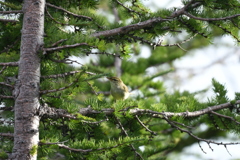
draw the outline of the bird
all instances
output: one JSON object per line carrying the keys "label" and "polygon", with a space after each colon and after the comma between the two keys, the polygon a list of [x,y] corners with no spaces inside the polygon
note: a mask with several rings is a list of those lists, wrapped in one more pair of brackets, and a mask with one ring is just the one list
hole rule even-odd
{"label": "bird", "polygon": [[111,94],[115,100],[124,100],[128,98],[130,94],[130,92],[129,92],[127,87],[120,78],[116,77],[107,77],[107,78],[110,82],[111,88],[110,92]]}

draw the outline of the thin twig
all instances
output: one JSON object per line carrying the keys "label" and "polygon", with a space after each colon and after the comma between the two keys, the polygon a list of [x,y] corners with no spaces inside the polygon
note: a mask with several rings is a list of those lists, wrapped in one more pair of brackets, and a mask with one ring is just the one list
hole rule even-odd
{"label": "thin twig", "polygon": [[0,69],[0,74],[2,74],[2,73],[7,67],[8,66],[3,66],[1,70]]}
{"label": "thin twig", "polygon": [[140,16],[143,15],[143,14],[134,10],[130,9],[130,8],[125,6],[124,4],[117,0],[116,1],[117,3],[127,10],[131,13],[131,12],[134,13],[135,13]]}
{"label": "thin twig", "polygon": [[86,43],[75,43],[77,44],[70,45],[66,45],[57,47],[47,48],[43,48],[44,53],[42,54],[48,54],[45,52],[48,52],[60,50],[68,48],[73,48],[81,46],[90,46]]}
{"label": "thin twig", "polygon": [[221,114],[213,111],[209,112],[213,114],[214,114],[220,117],[227,118],[225,119],[230,119],[230,120],[235,122],[236,124],[240,125],[240,122],[239,122],[235,119],[232,117],[224,115]]}
{"label": "thin twig", "polygon": [[[168,117],[164,116],[163,119],[174,128],[182,132],[184,132],[188,134],[190,136],[200,141],[203,141],[207,143],[207,144],[212,144],[223,145],[236,145],[240,144],[240,142],[234,142],[228,143],[218,142],[214,141],[201,138],[195,135],[190,131],[183,129],[174,124],[171,120],[168,119]],[[209,146],[211,150],[211,146],[209,145]]]}
{"label": "thin twig", "polygon": [[60,43],[65,42],[63,41],[67,41],[67,39],[62,39],[52,44],[51,47],[55,47],[56,46]]}
{"label": "thin twig", "polygon": [[89,17],[83,15],[79,15],[71,12],[61,7],[59,7],[49,3],[46,3],[46,5],[52,7],[63,11],[69,14],[79,18],[84,18],[89,20],[92,21],[92,19],[93,18]]}
{"label": "thin twig", "polygon": [[67,86],[56,89],[50,90],[46,90],[40,91],[40,94],[44,94],[56,92],[64,90],[70,87],[75,84],[78,80],[77,78],[75,81],[74,81],[68,85]]}
{"label": "thin twig", "polygon": [[42,76],[40,77],[44,79],[53,78],[63,78],[67,76],[76,74],[81,72],[83,71],[69,71],[71,72],[67,72],[60,74],[52,75]]}
{"label": "thin twig", "polygon": [[0,85],[2,85],[12,88],[14,88],[14,86],[7,83],[1,82],[0,81]]}
{"label": "thin twig", "polygon": [[[128,133],[127,132],[123,126],[120,121],[117,117],[115,117],[118,124],[125,135],[125,136],[129,137]],[[142,156],[136,151],[135,147],[131,144],[130,145],[131,147],[135,153],[137,157],[138,157],[143,160],[144,160]]]}
{"label": "thin twig", "polygon": [[225,17],[219,18],[205,18],[197,17],[185,11],[184,10],[183,14],[189,17],[197,20],[206,21],[220,21],[227,20],[240,16],[240,14],[237,14]]}
{"label": "thin twig", "polygon": [[149,132],[153,135],[157,135],[157,133],[151,130],[146,126],[144,124],[139,118],[136,114],[135,116],[137,120],[140,124],[142,127],[143,127]]}

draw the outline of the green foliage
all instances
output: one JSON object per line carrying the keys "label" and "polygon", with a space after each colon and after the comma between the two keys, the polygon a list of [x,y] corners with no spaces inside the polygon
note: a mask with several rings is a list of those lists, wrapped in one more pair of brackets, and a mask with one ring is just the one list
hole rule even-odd
{"label": "green foliage", "polygon": [[224,103],[229,102],[229,98],[227,96],[227,90],[224,85],[221,84],[214,79],[212,79],[213,90],[215,95],[215,97],[212,97],[210,101],[209,100],[209,105],[220,104]]}
{"label": "green foliage", "polygon": [[7,153],[3,151],[0,150],[0,158],[3,159],[7,159],[8,157]]}
{"label": "green foliage", "polygon": [[[200,137],[209,138],[227,135],[219,130],[223,130],[240,134],[240,129],[234,120],[240,121],[239,112],[239,106],[235,104],[240,98],[240,94],[236,93],[235,99],[231,101],[227,96],[227,89],[214,78],[212,82],[214,95],[205,104],[196,98],[196,94],[185,91],[181,92],[176,90],[171,93],[166,93],[165,80],[168,74],[175,71],[173,62],[187,54],[181,47],[189,51],[201,47],[209,45],[215,36],[230,35],[239,43],[239,16],[229,20],[216,21],[200,20],[190,18],[186,15],[180,15],[172,19],[173,14],[178,8],[151,10],[140,1],[118,0],[104,1],[92,0],[84,0],[80,1],[72,0],[62,1],[50,0],[46,2],[56,6],[47,5],[45,14],[44,31],[44,45],[42,49],[53,49],[40,54],[41,64],[40,90],[39,97],[41,105],[46,104],[57,112],[65,111],[61,114],[52,116],[44,115],[41,119],[39,130],[40,134],[40,145],[32,147],[30,154],[38,154],[38,159],[56,159],[59,154],[65,159],[141,159],[135,155],[139,153],[144,159],[164,159],[174,150],[180,150],[196,141],[181,133],[177,127],[169,124],[161,115],[154,115],[147,111],[160,112],[185,113],[199,111],[210,106],[226,103],[230,101],[233,107],[216,111],[216,115],[212,113],[195,117],[173,116],[168,118],[177,125]],[[4,22],[0,24],[0,63],[11,62],[17,62],[20,57],[20,47],[23,14],[13,17],[20,22]],[[211,18],[227,17],[239,13],[239,0],[219,0],[213,1],[205,0],[196,2],[202,4],[197,8],[198,4],[190,5],[186,12],[196,17]],[[110,85],[105,77],[120,74],[116,69],[118,59],[120,61],[121,78],[127,86],[131,92],[130,98],[124,101],[116,101],[109,95]],[[0,96],[11,96],[18,73],[18,66],[0,66]],[[4,133],[14,133],[13,123],[14,115],[11,110],[14,105],[14,98],[0,98],[0,103],[8,108],[0,113],[5,122],[0,125],[0,131]],[[155,22],[141,29],[132,28],[123,34],[94,37],[92,33],[116,29],[122,27],[140,24],[145,21],[149,21],[158,18],[168,19],[167,21]],[[0,1],[0,11],[22,10],[22,1],[12,0]],[[6,153],[11,152],[13,147],[13,138],[1,137],[0,146],[0,158],[6,158]],[[132,115],[130,110],[136,108],[142,109],[147,112],[139,115]],[[84,108],[94,111],[85,115],[80,114],[80,110]],[[141,53],[143,44],[149,49],[149,53]],[[166,38],[167,32],[169,37],[179,36],[181,40],[174,40]],[[207,126],[206,132],[200,129],[201,124]],[[188,4],[191,0],[184,0],[182,4]],[[186,40],[197,34],[192,40]],[[62,147],[61,145],[69,146],[69,149]],[[226,115],[220,118],[217,114]],[[74,56],[81,59],[73,60]],[[126,27],[120,30],[125,31]]]}

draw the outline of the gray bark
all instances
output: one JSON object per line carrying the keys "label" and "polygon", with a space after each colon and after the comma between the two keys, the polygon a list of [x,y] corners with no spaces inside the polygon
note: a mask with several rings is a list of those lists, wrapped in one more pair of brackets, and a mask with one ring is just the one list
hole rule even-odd
{"label": "gray bark", "polygon": [[15,114],[14,139],[14,145],[13,152],[9,158],[19,160],[33,160],[37,158],[37,148],[39,140],[39,126],[40,118],[38,113],[40,105],[39,100],[39,94],[40,72],[40,59],[38,54],[40,53],[43,44],[44,22],[44,14],[45,0],[25,0],[23,6],[23,14],[24,12],[23,22],[21,42],[20,55],[19,66],[18,79],[15,85],[15,89],[13,93],[15,100],[15,104],[14,108]]}

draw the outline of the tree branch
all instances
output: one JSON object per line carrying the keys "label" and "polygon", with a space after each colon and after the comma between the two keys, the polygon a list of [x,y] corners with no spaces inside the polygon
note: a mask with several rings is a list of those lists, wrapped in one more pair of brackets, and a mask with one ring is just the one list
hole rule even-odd
{"label": "tree branch", "polygon": [[197,20],[206,21],[219,21],[231,19],[236,17],[240,16],[240,14],[232,15],[227,17],[217,18],[205,18],[197,17],[185,11],[184,10],[183,14],[189,17]]}
{"label": "tree branch", "polygon": [[40,91],[40,94],[44,94],[51,93],[64,90],[70,87],[78,81],[78,79],[76,79],[76,80],[64,87],[56,89],[50,90],[44,90]]}
{"label": "tree branch", "polygon": [[172,20],[170,19],[164,19],[159,17],[157,18],[149,19],[149,20],[137,23],[138,24],[132,24],[127,26],[116,28],[111,30],[103,31],[95,33],[92,34],[93,37],[110,36],[114,36],[115,35],[127,33],[131,31],[142,29],[150,26],[154,24],[155,23],[163,22]]}
{"label": "tree branch", "polygon": [[0,136],[9,137],[14,137],[14,134],[12,133],[0,133]]}
{"label": "tree branch", "polygon": [[[118,124],[125,135],[126,137],[130,137],[129,136],[127,132],[123,126],[120,121],[117,117],[115,117]],[[133,145],[134,144],[130,144],[130,146],[135,153],[136,156],[143,160],[145,160],[143,158],[137,151]]]}
{"label": "tree branch", "polygon": [[65,72],[67,73],[52,75],[42,76],[40,77],[44,79],[53,78],[63,78],[67,76],[76,74],[81,72],[83,71],[71,71],[69,72]]}
{"label": "tree branch", "polygon": [[[169,120],[168,117],[164,116],[164,119],[173,127],[182,132],[184,132],[191,136],[192,137],[200,141],[203,141],[207,143],[207,144],[211,144],[211,143],[213,144],[222,145],[226,146],[224,145],[235,145],[240,144],[240,142],[236,142],[228,143],[218,142],[214,141],[201,138],[195,135],[190,131],[183,129],[179,127],[173,123],[171,123],[173,122]],[[209,146],[211,149],[210,145]]]}
{"label": "tree branch", "polygon": [[14,99],[14,96],[10,96],[0,95],[0,98],[7,99]]}
{"label": "tree branch", "polygon": [[68,146],[63,144],[65,142],[52,142],[54,143],[48,142],[43,143],[45,142],[39,142],[39,145],[56,145],[60,147],[61,148],[62,148],[75,152],[81,152],[85,153],[89,152],[98,151],[107,150],[119,147],[120,146],[130,143],[132,142],[124,142],[111,147],[102,148],[94,149],[78,149],[72,148]]}
{"label": "tree branch", "polygon": [[7,67],[8,66],[3,66],[1,70],[0,69],[0,74],[4,73],[3,72]]}
{"label": "tree branch", "polygon": [[14,86],[7,83],[1,82],[0,81],[0,85],[2,85],[12,88],[14,88]]}
{"label": "tree branch", "polygon": [[[130,110],[130,114],[137,115],[145,114],[149,114],[153,116],[154,117],[164,116],[169,117],[175,116],[184,117],[195,117],[206,114],[211,113],[213,111],[222,110],[220,109],[228,108],[234,105],[229,102],[227,103],[226,103],[214,106],[209,107],[198,111],[190,112],[186,111],[188,112],[172,113],[174,112],[158,112],[146,109],[137,109],[139,108],[132,109]],[[234,103],[236,104],[240,104],[240,100],[239,100]]]}
{"label": "tree branch", "polygon": [[151,130],[141,121],[137,115],[135,115],[135,116],[137,120],[140,124],[140,125],[146,129],[146,131],[150,132],[152,135],[157,135],[156,132],[155,132]]}
{"label": "tree branch", "polygon": [[46,5],[52,7],[63,11],[69,14],[79,18],[84,18],[89,20],[92,21],[92,19],[93,18],[89,17],[83,15],[79,15],[71,12],[61,7],[59,7],[49,3],[46,3]]}
{"label": "tree branch", "polygon": [[8,62],[4,63],[0,63],[0,66],[18,66],[19,64],[19,62]]}
{"label": "tree branch", "polygon": [[0,14],[10,14],[19,13],[23,13],[23,11],[21,10],[14,10],[10,11],[0,11]]}
{"label": "tree branch", "polygon": [[0,18],[0,21],[5,22],[9,22],[13,23],[20,22],[18,20],[6,19],[4,19]]}
{"label": "tree branch", "polygon": [[137,30],[152,26],[154,23],[158,23],[162,22],[169,21],[173,20],[174,18],[179,16],[185,13],[184,12],[191,4],[194,7],[201,3],[200,2],[196,2],[193,0],[186,5],[182,8],[172,13],[172,15],[165,19],[160,17],[155,18],[151,19],[141,22],[140,22],[136,24],[132,24],[127,26],[116,28],[111,30],[103,31],[95,33],[92,34],[93,37],[109,36],[113,36],[115,35],[127,33],[131,31]]}
{"label": "tree branch", "polygon": [[74,48],[80,46],[90,46],[86,43],[75,43],[77,44],[70,45],[66,45],[57,47],[47,48],[43,48],[43,52],[44,50],[43,55],[48,54],[45,52],[55,51],[68,48]]}

